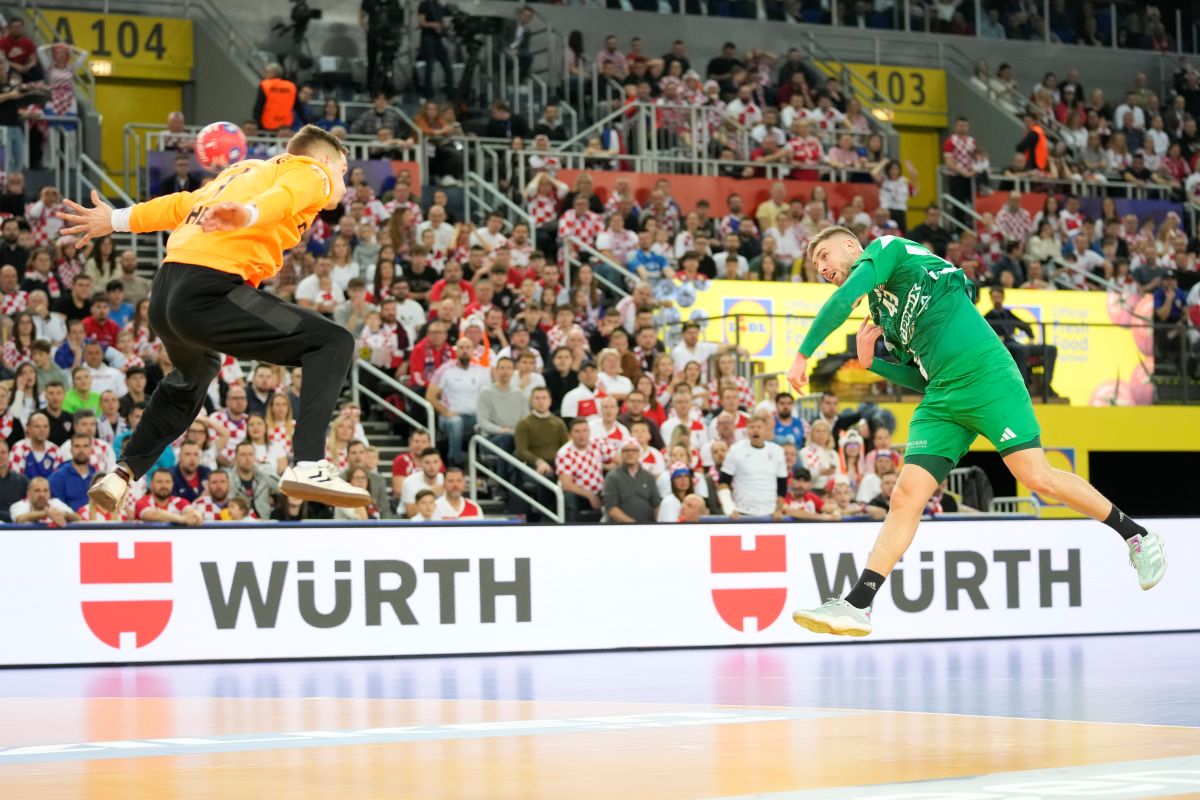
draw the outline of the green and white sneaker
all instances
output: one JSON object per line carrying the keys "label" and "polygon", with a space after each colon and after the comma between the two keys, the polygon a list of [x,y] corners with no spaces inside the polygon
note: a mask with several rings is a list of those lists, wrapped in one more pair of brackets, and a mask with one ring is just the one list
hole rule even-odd
{"label": "green and white sneaker", "polygon": [[1130,565],[1136,568],[1139,584],[1143,590],[1149,590],[1159,583],[1165,573],[1167,566],[1164,543],[1160,535],[1149,532],[1147,534],[1135,536],[1127,540]]}
{"label": "green and white sneaker", "polygon": [[823,633],[861,637],[871,633],[870,608],[862,609],[853,606],[840,597],[827,599],[819,608],[808,610],[798,610],[793,613],[794,622],[815,633]]}

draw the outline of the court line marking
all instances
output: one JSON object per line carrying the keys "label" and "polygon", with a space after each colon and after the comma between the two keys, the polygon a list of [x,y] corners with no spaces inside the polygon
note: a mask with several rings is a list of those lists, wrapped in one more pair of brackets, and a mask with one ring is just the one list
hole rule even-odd
{"label": "court line marking", "polygon": [[920,780],[895,783],[762,793],[749,795],[723,796],[711,800],[1012,800],[1052,797],[1103,798],[1107,800],[1123,800],[1137,798],[1162,798],[1195,793],[1200,787],[1200,755],[1194,755],[1044,769],[1024,770],[955,778]]}
{"label": "court line marking", "polygon": [[850,716],[842,711],[822,709],[759,709],[727,710],[711,709],[704,711],[684,711],[590,716],[580,715],[524,720],[509,720],[427,725],[413,725],[342,730],[314,730],[237,734],[207,737],[178,737],[26,745],[0,748],[0,766],[49,762],[81,762],[121,758],[189,755],[352,745],[403,743],[511,736],[637,730],[811,720]]}

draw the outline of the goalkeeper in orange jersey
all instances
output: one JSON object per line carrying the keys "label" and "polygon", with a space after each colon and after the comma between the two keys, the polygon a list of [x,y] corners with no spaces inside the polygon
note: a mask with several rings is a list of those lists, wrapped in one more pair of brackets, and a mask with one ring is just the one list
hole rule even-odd
{"label": "goalkeeper in orange jersey", "polygon": [[198,191],[175,193],[123,209],[108,207],[97,192],[92,192],[93,209],[67,200],[61,216],[69,225],[63,232],[82,235],[77,246],[115,231],[143,233],[171,230],[164,260],[153,281],[148,321],[171,359],[174,368],[155,388],[141,422],[128,440],[115,470],[95,483],[88,495],[94,504],[110,513],[123,505],[129,484],[144,475],[166,447],[183,434],[202,408],[205,396],[222,363],[222,354],[303,369],[305,375],[293,443],[295,462],[284,471],[279,487],[287,496],[341,506],[366,506],[371,501],[368,492],[342,481],[336,468],[324,458],[326,431],[354,356],[355,340],[350,332],[310,310],[286,302],[256,287],[279,272],[283,251],[295,246],[320,211],[336,208],[345,194],[346,150],[336,137],[310,124],[290,138],[286,153],[267,160],[247,160],[228,167]]}

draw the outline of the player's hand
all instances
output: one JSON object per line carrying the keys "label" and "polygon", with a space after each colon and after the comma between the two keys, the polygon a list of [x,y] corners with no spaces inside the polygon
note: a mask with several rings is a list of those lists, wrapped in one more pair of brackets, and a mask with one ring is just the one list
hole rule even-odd
{"label": "player's hand", "polygon": [[94,208],[88,209],[69,199],[62,200],[68,211],[59,211],[56,215],[71,227],[65,227],[60,231],[60,235],[80,235],[80,239],[74,245],[76,249],[83,249],[92,239],[113,234],[111,219],[113,208],[105,202],[98,191],[92,190],[91,197]]}
{"label": "player's hand", "polygon": [[787,379],[790,386],[799,394],[803,394],[808,381],[807,368],[807,356],[798,352],[787,374]]}
{"label": "player's hand", "polygon": [[863,320],[856,335],[857,359],[864,369],[869,369],[873,363],[876,343],[883,332],[882,327],[871,323],[869,316]]}
{"label": "player's hand", "polygon": [[211,207],[205,215],[201,223],[202,230],[206,233],[232,231],[245,227],[251,220],[251,211],[245,205],[237,202],[227,201]]}

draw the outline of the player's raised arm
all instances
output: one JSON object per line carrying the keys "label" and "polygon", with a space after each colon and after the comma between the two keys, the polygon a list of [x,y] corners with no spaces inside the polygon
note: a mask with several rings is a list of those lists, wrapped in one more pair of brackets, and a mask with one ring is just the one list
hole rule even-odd
{"label": "player's raised arm", "polygon": [[803,341],[788,374],[789,383],[797,392],[801,392],[808,381],[807,372],[807,360],[828,336],[844,323],[861,297],[874,288],[877,282],[873,265],[868,261],[862,263],[849,274],[845,281],[823,305]]}
{"label": "player's raised arm", "polygon": [[91,240],[117,232],[130,232],[143,233],[173,230],[185,217],[194,203],[193,192],[174,193],[126,208],[116,209],[106,203],[97,190],[91,192],[92,208],[87,208],[69,199],[63,199],[68,211],[59,212],[58,216],[69,224],[63,229],[62,234],[81,236],[74,246],[80,250]]}

